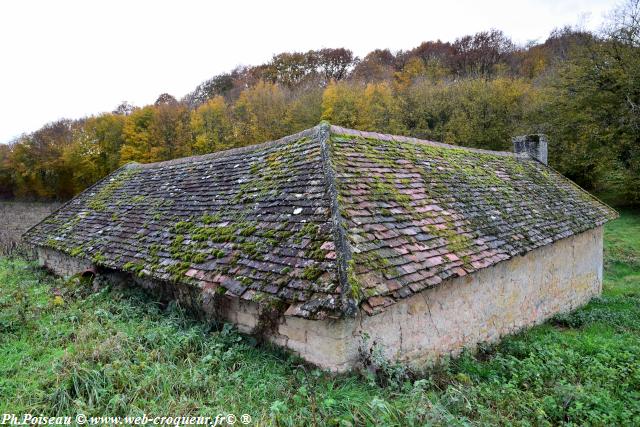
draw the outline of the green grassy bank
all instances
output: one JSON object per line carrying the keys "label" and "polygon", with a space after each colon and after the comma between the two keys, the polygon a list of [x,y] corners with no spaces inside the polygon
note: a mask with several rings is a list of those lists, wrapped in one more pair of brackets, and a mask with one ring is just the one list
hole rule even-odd
{"label": "green grassy bank", "polygon": [[619,424],[640,425],[640,212],[625,212],[620,219],[606,226],[604,295],[570,315],[563,315],[474,355],[468,354],[421,375],[408,374],[396,366],[387,366],[381,375],[329,376],[278,350],[266,348],[226,327],[214,329],[192,321],[178,307],[158,305],[136,291],[107,289],[92,295],[79,283],[66,283],[45,274],[30,263],[18,258],[0,258],[0,413],[123,415],[251,414],[254,424],[297,425],[422,425],[426,424],[605,425]]}

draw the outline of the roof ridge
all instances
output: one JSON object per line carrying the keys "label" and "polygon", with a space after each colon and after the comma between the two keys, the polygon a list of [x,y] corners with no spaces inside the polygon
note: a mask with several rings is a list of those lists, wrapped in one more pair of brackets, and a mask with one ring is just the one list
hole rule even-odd
{"label": "roof ridge", "polygon": [[329,134],[357,136],[385,141],[404,142],[421,144],[441,148],[463,150],[471,152],[515,157],[519,157],[516,153],[505,151],[497,151],[454,145],[430,140],[426,140],[413,137],[367,131],[362,131],[330,124],[327,120],[323,120],[318,125],[278,139],[214,152],[200,155],[190,156],[150,163],[144,163],[132,162],[128,164],[129,167],[133,166],[145,169],[149,168],[175,165],[197,161],[202,161],[219,158],[223,158],[228,156],[269,147],[289,142],[304,137],[318,134],[319,129],[323,128],[327,130]]}
{"label": "roof ridge", "polygon": [[144,169],[161,166],[168,166],[197,161],[202,161],[219,158],[223,158],[231,155],[243,153],[249,151],[256,150],[290,142],[304,137],[313,135],[317,133],[318,128],[326,124],[322,123],[311,128],[306,129],[291,135],[288,135],[278,139],[264,142],[257,144],[252,144],[228,149],[205,154],[178,158],[150,163],[135,163]]}
{"label": "roof ridge", "polygon": [[364,138],[368,138],[386,141],[405,142],[421,144],[441,148],[463,150],[478,153],[517,157],[517,154],[509,151],[498,151],[475,148],[449,144],[435,141],[421,139],[413,137],[380,133],[368,131],[361,131],[334,125],[330,125],[330,129],[331,133],[339,135],[344,135],[359,136]]}

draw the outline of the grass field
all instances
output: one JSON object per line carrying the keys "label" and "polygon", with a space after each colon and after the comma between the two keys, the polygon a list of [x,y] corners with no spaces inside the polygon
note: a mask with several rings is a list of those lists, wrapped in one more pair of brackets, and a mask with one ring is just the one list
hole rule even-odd
{"label": "grass field", "polygon": [[563,315],[474,355],[468,354],[421,375],[409,374],[390,364],[381,375],[330,376],[304,365],[296,358],[276,350],[257,346],[253,339],[239,335],[231,328],[212,329],[189,319],[177,306],[162,307],[134,291],[107,289],[91,295],[81,284],[66,283],[50,277],[25,260],[0,258],[0,413],[123,415],[251,414],[254,424],[295,425],[485,425],[489,424],[542,425],[640,425],[640,213],[625,212],[620,219],[606,226],[604,294],[570,315]]}

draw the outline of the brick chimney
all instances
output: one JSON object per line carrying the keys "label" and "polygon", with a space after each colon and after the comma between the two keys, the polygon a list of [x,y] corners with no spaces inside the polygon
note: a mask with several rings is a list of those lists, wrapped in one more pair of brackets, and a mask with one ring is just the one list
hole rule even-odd
{"label": "brick chimney", "polygon": [[530,134],[528,135],[518,136],[512,138],[514,152],[518,155],[527,155],[532,158],[537,160],[547,166],[548,148],[548,141],[546,135],[542,134]]}

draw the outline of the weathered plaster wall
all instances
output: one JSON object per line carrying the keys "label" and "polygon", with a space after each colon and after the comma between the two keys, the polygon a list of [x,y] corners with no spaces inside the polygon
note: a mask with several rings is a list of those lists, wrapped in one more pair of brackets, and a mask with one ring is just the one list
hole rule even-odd
{"label": "weathered plaster wall", "polygon": [[[256,303],[217,294],[213,291],[202,290],[186,285],[162,282],[133,276],[128,273],[98,269],[100,278],[118,285],[139,286],[163,301],[178,300],[182,306],[193,312],[195,316],[208,320],[215,318],[235,324],[240,332],[253,333],[261,327],[261,311]],[[283,319],[273,328],[268,330],[267,339],[275,344],[291,349],[310,362],[329,369],[340,371],[350,368],[353,362],[346,356],[350,347],[354,330],[352,321],[314,321],[301,318],[288,317]],[[40,265],[60,276],[68,277],[94,268],[90,261],[79,259],[49,248],[39,247],[36,250]]]}
{"label": "weathered plaster wall", "polygon": [[39,247],[35,249],[39,265],[49,270],[59,276],[67,278],[75,274],[84,272],[93,268],[93,264],[89,261],[74,257],[72,257],[53,249]]}
{"label": "weathered plaster wall", "polygon": [[373,316],[362,315],[356,319],[339,322],[317,322],[296,318],[287,318],[279,329],[281,342],[311,362],[332,370],[343,371],[358,363],[358,347],[362,345],[361,337],[365,333],[382,348],[387,359],[404,361],[416,366],[423,366],[445,355],[456,356],[465,348],[474,348],[478,343],[495,342],[501,337],[542,322],[559,312],[569,311],[585,303],[602,291],[602,226],[541,248],[470,275],[450,280],[391,306],[383,313]]}
{"label": "weathered plaster wall", "polygon": [[[366,332],[376,341],[382,345],[388,358],[409,361],[419,365],[433,360],[442,355],[457,355],[466,347],[472,347],[482,342],[494,342],[504,335],[515,333],[525,327],[540,323],[557,313],[571,310],[587,302],[594,296],[600,294],[602,286],[602,227],[571,237],[470,275],[451,280],[393,306],[378,316],[364,318],[355,330]],[[353,357],[353,350],[347,357]]]}
{"label": "weathered plaster wall", "polygon": [[4,254],[13,249],[20,246],[22,234],[29,228],[39,222],[60,206],[60,203],[19,202],[11,201],[0,201],[0,254]]}
{"label": "weathered plaster wall", "polygon": [[[381,346],[387,358],[420,366],[433,361],[444,355],[458,355],[464,347],[472,348],[482,342],[494,342],[503,336],[543,321],[557,313],[574,309],[602,291],[602,228],[600,227],[541,248],[470,275],[450,280],[391,306],[383,313],[371,317],[361,313],[356,319],[315,321],[296,317],[284,317],[268,335],[268,339],[297,353],[308,361],[333,371],[344,371],[357,365],[362,334],[366,334]],[[259,307],[253,302],[230,298],[206,290],[202,291],[189,286],[161,283],[112,272],[112,279],[134,282],[165,300],[178,299],[181,303],[207,318],[217,317],[236,324],[241,332],[250,333],[260,329],[262,320]],[[67,276],[90,268],[90,262],[76,259],[52,250],[39,248],[38,252],[41,263],[58,274]]]}

